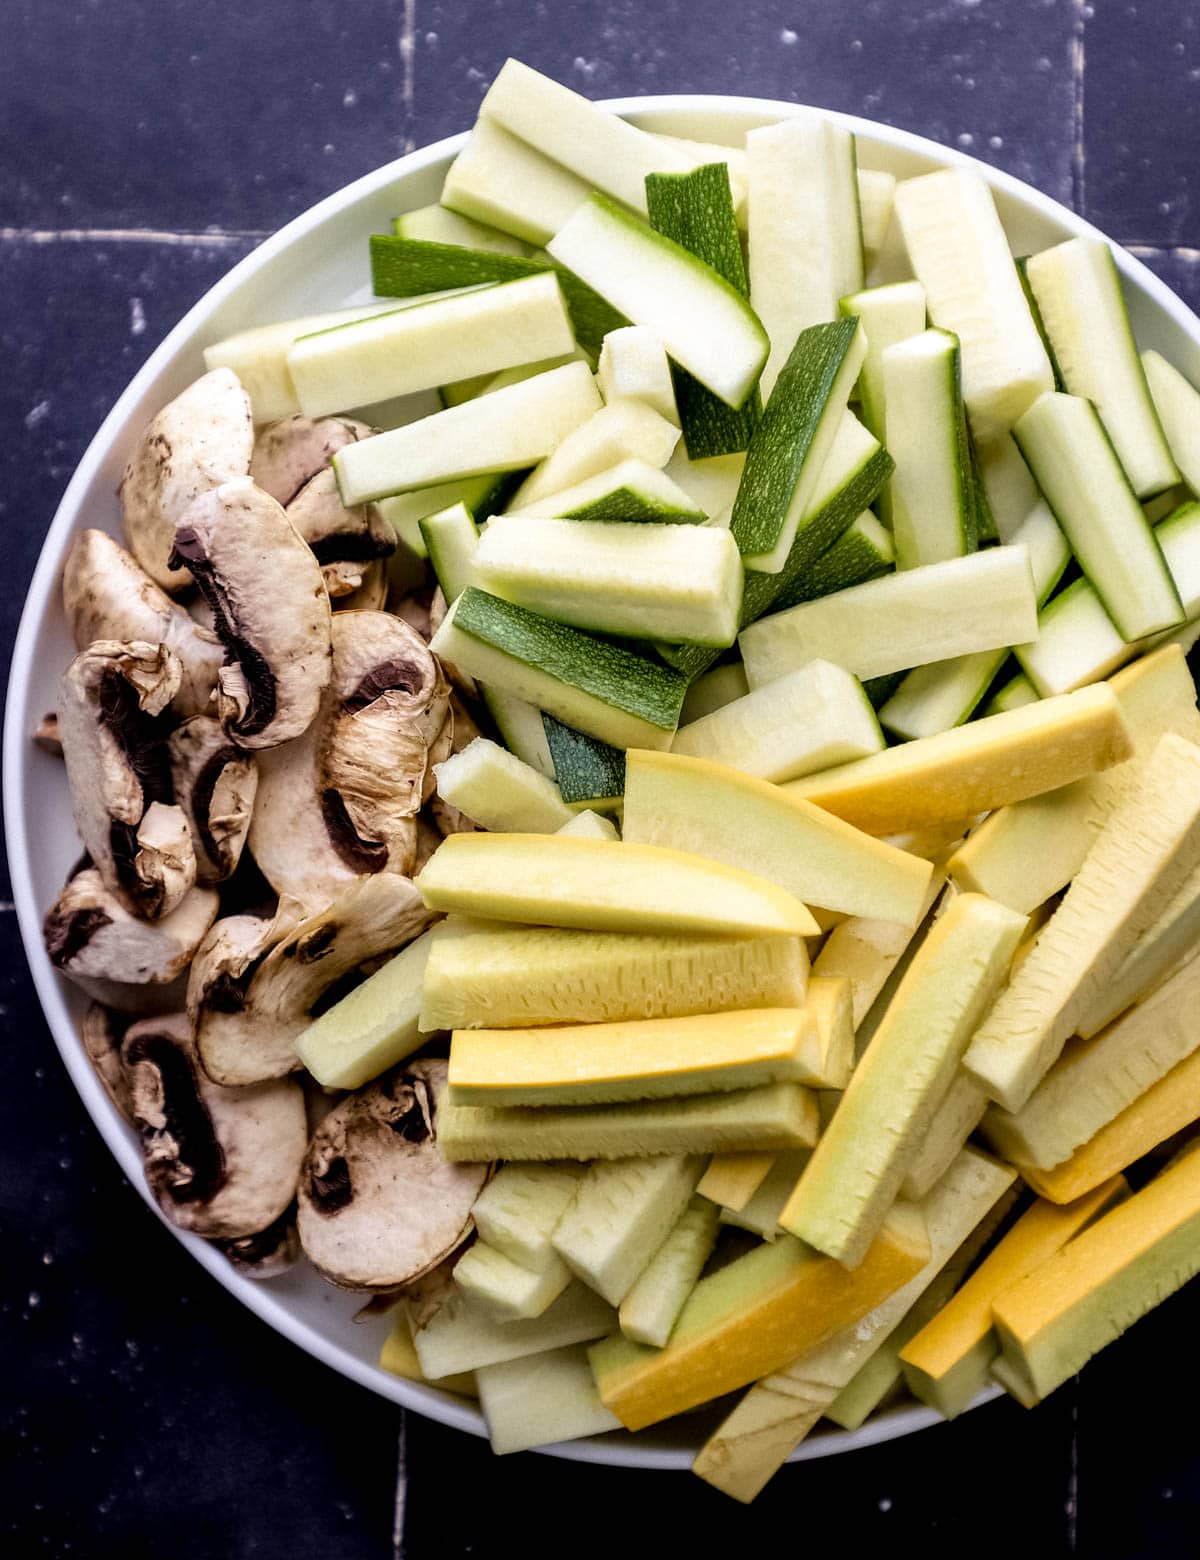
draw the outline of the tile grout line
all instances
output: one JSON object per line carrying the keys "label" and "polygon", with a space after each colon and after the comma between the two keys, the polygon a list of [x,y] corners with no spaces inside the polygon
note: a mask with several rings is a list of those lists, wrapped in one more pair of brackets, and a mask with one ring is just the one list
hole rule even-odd
{"label": "tile grout line", "polygon": [[416,0],[403,0],[403,18],[399,44],[402,67],[402,118],[403,150],[406,154],[415,150],[415,50],[416,28]]}
{"label": "tile grout line", "polygon": [[1076,14],[1069,48],[1073,88],[1072,111],[1071,202],[1075,212],[1082,214],[1085,198],[1084,104],[1085,94],[1085,32],[1086,22],[1091,8],[1087,0],[1073,0]]}
{"label": "tile grout line", "polygon": [[171,246],[192,247],[229,248],[248,242],[258,243],[270,236],[271,230],[214,230],[194,232],[152,229],[99,228],[42,229],[14,227],[0,227],[0,242],[26,243],[31,245],[98,242],[117,243],[153,243]]}

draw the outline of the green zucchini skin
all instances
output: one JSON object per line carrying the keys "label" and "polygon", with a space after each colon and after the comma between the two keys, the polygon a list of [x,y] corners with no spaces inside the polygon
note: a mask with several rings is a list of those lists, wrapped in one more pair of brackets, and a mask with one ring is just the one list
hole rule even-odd
{"label": "green zucchini skin", "polygon": [[578,731],[543,711],[542,719],[554,766],[555,776],[564,800],[569,805],[585,802],[610,805],[624,793],[626,760],[623,750]]}
{"label": "green zucchini skin", "polygon": [[506,281],[552,271],[556,273],[579,345],[592,354],[598,353],[604,335],[630,322],[568,269],[547,258],[528,258],[378,233],[370,238],[372,289],[380,297],[412,297],[435,291]]}
{"label": "green zucchini skin", "polygon": [[[645,181],[650,222],[654,229],[695,254],[747,298],[749,290],[726,163],[706,164],[688,174],[650,174]],[[734,411],[685,370],[672,363],[672,376],[685,446],[691,460],[745,451],[762,411],[761,395],[756,388],[742,408]]]}

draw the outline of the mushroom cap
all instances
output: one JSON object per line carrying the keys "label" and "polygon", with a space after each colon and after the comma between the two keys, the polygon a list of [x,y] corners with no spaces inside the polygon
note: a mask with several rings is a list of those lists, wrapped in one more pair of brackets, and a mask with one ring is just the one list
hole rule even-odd
{"label": "mushroom cap", "polygon": [[362,587],[368,565],[386,559],[397,547],[393,528],[381,519],[375,506],[371,503],[347,509],[342,503],[335,473],[331,467],[325,467],[310,478],[286,507],[285,512],[322,567],[326,587],[331,598],[349,595]]}
{"label": "mushroom cap", "polygon": [[57,715],[74,816],[83,844],[108,886],[133,912],[152,919],[171,913],[195,882],[195,858],[185,817],[173,804],[163,722],[156,720],[179,689],[181,670],[177,656],[165,646],[136,641],[128,643],[97,641],[74,658],[60,681]]}
{"label": "mushroom cap", "polygon": [[187,563],[212,610],[227,659],[218,679],[217,712],[231,740],[246,749],[270,748],[302,734],[315,716],[330,674],[330,609],[319,566],[277,502],[246,477],[229,481],[202,494],[179,519],[173,556]]}
{"label": "mushroom cap", "polygon": [[298,1196],[298,1228],[302,1246],[313,1265],[335,1284],[357,1290],[384,1291],[408,1284],[437,1267],[472,1231],[471,1209],[491,1170],[489,1165],[453,1163],[444,1159],[436,1147],[437,1114],[446,1089],[447,1063],[443,1060],[420,1060],[401,1067],[342,1101],[315,1133],[304,1160]]}
{"label": "mushroom cap", "polygon": [[161,1210],[174,1224],[209,1238],[242,1239],[268,1229],[289,1207],[295,1194],[307,1137],[302,1088],[292,1080],[284,1080],[246,1089],[226,1089],[212,1083],[198,1067],[188,1018],[178,1013],[145,1020],[130,1027],[122,1042],[121,1057],[128,1080],[134,1120],[140,1132],[147,1181]]}
{"label": "mushroom cap", "polygon": [[286,1075],[300,1066],[295,1044],[316,1013],[342,993],[344,985],[366,962],[395,952],[415,938],[434,918],[411,881],[397,875],[380,874],[352,882],[323,910],[296,923],[293,908],[287,902],[273,924],[251,917],[233,917],[217,923],[194,961],[188,988],[188,1009],[194,1024],[201,1063],[210,1078],[225,1085],[246,1085]]}
{"label": "mushroom cap", "polygon": [[138,641],[167,645],[180,660],[181,683],[171,703],[175,712],[183,717],[204,712],[211,704],[225,652],[216,634],[198,623],[154,582],[133,556],[104,531],[89,529],[76,535],[64,564],[63,591],[64,607],[76,646],[81,650],[97,640]]}
{"label": "mushroom cap", "polygon": [[43,929],[46,948],[53,967],[99,1001],[122,1012],[140,1011],[161,1000],[162,990],[183,975],[213,923],[219,907],[218,895],[210,889],[193,888],[173,911],[153,922],[136,918],[106,886],[98,870],[90,866],[72,875],[45,917]]}
{"label": "mushroom cap", "polygon": [[[335,614],[348,611],[380,611],[385,608],[388,594],[387,560],[380,559],[368,563],[361,569],[361,581],[358,587],[348,594],[337,596],[331,592],[331,607]],[[331,569],[338,569],[350,566],[335,565],[322,572],[329,590],[328,575]]]}
{"label": "mushroom cap", "polygon": [[369,425],[353,418],[329,416],[315,419],[297,414],[261,427],[254,442],[249,472],[254,481],[286,508],[313,476],[329,466],[332,456],[347,445],[371,436],[377,431]]}
{"label": "mushroom cap", "polygon": [[174,793],[188,823],[195,853],[197,882],[209,884],[225,881],[238,865],[250,824],[257,786],[256,758],[231,744],[218,720],[199,714],[185,722],[172,733],[168,742]]}
{"label": "mushroom cap", "polygon": [[254,441],[250,401],[232,369],[217,368],[202,376],[159,412],[145,430],[126,467],[121,486],[125,531],[133,556],[156,584],[175,592],[190,582],[188,570],[170,562],[176,526],[185,509],[200,495],[249,471]]}
{"label": "mushroom cap", "polygon": [[319,715],[301,739],[260,757],[260,785],[248,842],[259,868],[278,891],[317,905],[358,875],[382,872],[410,875],[416,858],[416,815],[431,786],[431,768],[448,728],[449,690],[435,658],[415,630],[386,612],[338,613],[332,621],[333,674]]}

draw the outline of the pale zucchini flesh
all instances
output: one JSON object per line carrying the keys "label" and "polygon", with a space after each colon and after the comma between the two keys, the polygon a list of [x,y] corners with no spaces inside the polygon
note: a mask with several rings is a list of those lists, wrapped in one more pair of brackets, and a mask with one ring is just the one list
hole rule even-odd
{"label": "pale zucchini flesh", "polygon": [[882,355],[881,368],[887,414],[884,441],[897,466],[889,484],[889,509],[895,539],[897,568],[903,570],[957,558],[973,551],[978,543],[971,469],[961,392],[960,351],[958,338],[945,330],[932,329],[887,348]]}
{"label": "pale zucchini flesh", "polygon": [[422,518],[419,523],[422,538],[439,585],[449,605],[473,580],[475,559],[478,549],[478,529],[467,506],[461,502]]}
{"label": "pale zucchini flesh", "polygon": [[1137,352],[1111,247],[1102,239],[1080,236],[1028,257],[1024,271],[1065,390],[1092,401],[1136,496],[1142,499],[1169,487],[1179,479]]}
{"label": "pale zucchini flesh", "polygon": [[718,1211],[711,1202],[697,1196],[691,1200],[658,1250],[621,1302],[619,1317],[622,1334],[635,1341],[662,1348],[667,1343],[673,1326],[713,1249],[718,1231]]}
{"label": "pale zucchini flesh", "polygon": [[536,464],[601,406],[592,374],[585,364],[574,362],[456,407],[442,410],[420,420],[344,447],[332,459],[343,501],[349,508],[393,494],[492,472],[521,469]]}
{"label": "pale zucchini flesh", "polygon": [[462,1292],[452,1289],[442,1305],[427,1319],[417,1319],[410,1304],[409,1313],[414,1320],[413,1341],[425,1378],[434,1382],[442,1377],[540,1353],[555,1348],[598,1338],[616,1329],[616,1312],[582,1283],[575,1282],[538,1318],[515,1321],[499,1319]]}
{"label": "pale zucchini flesh", "polygon": [[633,750],[627,757],[623,838],[685,850],[746,868],[775,881],[805,903],[851,915],[871,916],[911,926],[918,922],[932,872],[931,864],[861,833],[816,808],[786,797],[775,787],[727,767],[676,752],[667,755]]}
{"label": "pale zucchini flesh", "polygon": [[572,820],[573,815],[554,782],[491,740],[481,736],[433,768],[439,797],[482,828],[523,833],[554,833]]}
{"label": "pale zucchini flesh", "polygon": [[926,299],[921,283],[910,281],[872,288],[842,297],[839,312],[860,318],[866,333],[867,350],[859,380],[860,413],[865,426],[880,441],[886,443],[886,391],[883,369],[883,354],[887,348],[923,332],[926,321]]}
{"label": "pale zucchini flesh", "polygon": [[579,1344],[481,1368],[476,1375],[480,1405],[486,1419],[492,1452],[499,1456],[549,1444],[575,1440],[621,1428],[616,1416],[601,1403],[588,1362],[586,1349]]}
{"label": "pale zucchini flesh", "polygon": [[441,196],[441,204],[464,216],[499,229],[535,246],[547,243],[591,193],[591,186],[554,160],[542,154],[489,118],[480,117],[447,174]]}
{"label": "pale zucchini flesh", "polygon": [[516,256],[526,256],[529,247],[510,235],[461,215],[439,204],[432,204],[404,213],[393,219],[393,232],[401,237],[421,241],[452,245]]}
{"label": "pale zucchini flesh", "polygon": [[864,680],[958,656],[1020,644],[1036,635],[1037,605],[1027,551],[1023,546],[1007,546],[882,577],[777,613],[745,628],[738,639],[751,689],[759,688],[817,657],[828,659]]}
{"label": "pale zucchini flesh", "polygon": [[571,218],[547,246],[551,255],[569,268],[633,323],[646,325],[657,333],[671,357],[729,406],[741,407],[752,394],[768,352],[766,333],[744,297],[720,275],[681,246],[662,236],[602,195],[596,195]]}
{"label": "pale zucchini flesh", "polygon": [[557,928],[513,926],[484,922],[462,924],[452,920],[436,931],[424,979],[421,1022],[427,1030],[631,1020],[753,1007],[800,1005],[805,1001],[808,961],[800,938],[697,935],[598,933]]}
{"label": "pale zucchini flesh", "polygon": [[974,435],[984,443],[1007,432],[1039,395],[1054,388],[1050,362],[1030,311],[991,191],[981,176],[964,168],[949,168],[900,182],[895,193],[895,210],[916,278],[924,285],[932,324],[956,334],[961,343],[963,392]]}
{"label": "pale zucchini flesh", "polygon": [[567,518],[583,522],[624,522],[637,521],[699,525],[710,517],[665,472],[636,457],[625,460],[566,489],[550,493],[524,504],[514,498],[507,512],[509,516]]}
{"label": "pale zucchini flesh", "polygon": [[1181,603],[1160,549],[1123,472],[1094,408],[1082,398],[1051,392],[1037,401],[1017,422],[1013,435],[1075,554],[1119,632],[1127,639],[1137,639],[1183,622]]}
{"label": "pale zucchini flesh", "polygon": [[632,458],[660,470],[669,463],[679,441],[679,430],[649,406],[633,400],[621,399],[608,402],[565,438],[547,458],[519,485],[512,497],[511,508],[517,510],[528,507],[550,495],[562,493]]}
{"label": "pale zucchini flesh", "polygon": [[1200,394],[1183,374],[1156,351],[1151,350],[1142,354],[1141,359],[1152,397],[1173,457],[1193,495],[1200,496]]}
{"label": "pale zucchini flesh", "polygon": [[858,1264],[881,1227],[922,1136],[942,1100],[974,1030],[1005,975],[1025,923],[1023,917],[980,896],[962,895],[954,899],[921,945],[782,1214],[781,1223],[790,1232],[844,1263]]}
{"label": "pale zucchini flesh", "polygon": [[716,667],[700,676],[690,685],[681,711],[680,726],[688,725],[744,696],[749,691],[743,665],[737,660]]}
{"label": "pale zucchini flesh", "polygon": [[572,1274],[560,1260],[539,1270],[526,1268],[481,1239],[471,1245],[455,1264],[454,1277],[456,1285],[492,1314],[504,1320],[532,1319],[542,1315],[570,1284]]}
{"label": "pale zucchini flesh", "polygon": [[716,1095],[593,1107],[472,1107],[446,1103],[438,1123],[439,1146],[448,1160],[478,1162],[499,1159],[556,1160],[571,1158],[581,1160],[622,1159],[650,1155],[708,1154],[744,1150],[767,1151],[812,1146],[818,1129],[815,1096],[798,1084],[777,1083],[750,1090]]}
{"label": "pale zucchini flesh", "polygon": [[662,342],[654,332],[644,326],[624,326],[605,335],[598,360],[597,380],[606,404],[623,397],[643,402],[668,421],[679,426],[679,416],[668,357]]}
{"label": "pale zucchini flesh", "polygon": [[673,753],[720,763],[763,780],[782,782],[880,751],[885,745],[875,715],[857,679],[830,660],[807,659],[805,664],[677,731],[672,744]]}

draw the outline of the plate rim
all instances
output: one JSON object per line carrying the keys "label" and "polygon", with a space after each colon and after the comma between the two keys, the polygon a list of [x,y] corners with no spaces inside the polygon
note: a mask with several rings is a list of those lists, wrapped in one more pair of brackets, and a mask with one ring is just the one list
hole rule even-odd
{"label": "plate rim", "polygon": [[[84,1107],[122,1171],[152,1211],[210,1275],[255,1316],[324,1365],[399,1406],[478,1437],[487,1437],[481,1410],[441,1390],[390,1374],[356,1357],[290,1311],[273,1295],[270,1283],[241,1276],[214,1246],[167,1221],[149,1193],[135,1139],[105,1094],[83,1050],[63,993],[65,984],[49,963],[41,937],[42,912],[35,901],[25,806],[29,744],[27,694],[42,616],[57,585],[63,553],[84,498],[114,443],[114,436],[150,385],[241,284],[326,221],[398,180],[417,174],[456,152],[470,134],[466,130],[408,152],[329,194],[278,229],[232,267],[186,311],[131,378],[91,438],[64,491],[46,531],[22,607],[7,680],[2,762],[5,838],[18,931],[42,1014]],[[1068,207],[1014,175],[916,133],[834,109],[814,109],[865,139],[982,174],[991,187],[1080,234],[1095,236],[1110,244],[1122,275],[1150,297],[1200,350],[1200,320],[1141,260]],[[622,96],[598,103],[623,117],[694,113],[762,114],[765,121],[790,117],[810,105],[736,94],[693,93]],[[831,1430],[806,1440],[788,1460],[803,1461],[875,1445],[946,1421],[932,1407],[908,1406],[891,1410],[854,1431]],[[594,1464],[677,1470],[689,1468],[693,1454],[685,1449],[641,1444],[626,1433],[539,1448],[543,1454]],[[973,1407],[1002,1396],[1000,1387],[989,1387],[975,1401]]]}

